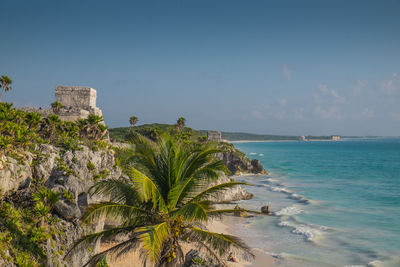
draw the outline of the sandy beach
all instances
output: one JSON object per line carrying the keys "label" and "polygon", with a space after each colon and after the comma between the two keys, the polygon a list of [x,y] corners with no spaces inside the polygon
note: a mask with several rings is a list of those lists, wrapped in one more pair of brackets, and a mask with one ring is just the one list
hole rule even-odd
{"label": "sandy beach", "polygon": [[[237,263],[231,262],[226,262],[229,267],[260,267],[275,266],[278,260],[258,250],[252,250],[256,258],[252,261],[247,261],[239,255],[235,255],[238,261]],[[139,267],[143,266],[139,256],[139,251],[135,250],[125,254],[124,256],[117,258],[111,257],[107,257],[107,261],[110,267]],[[215,220],[211,221],[208,225],[208,229],[215,232],[220,233],[230,234],[232,232],[231,230],[235,223],[235,217],[228,216],[220,220]],[[183,244],[184,254],[194,247],[189,244]],[[110,243],[101,243],[101,249],[104,250],[109,248],[113,245]],[[246,243],[250,246],[252,245],[249,242]]]}

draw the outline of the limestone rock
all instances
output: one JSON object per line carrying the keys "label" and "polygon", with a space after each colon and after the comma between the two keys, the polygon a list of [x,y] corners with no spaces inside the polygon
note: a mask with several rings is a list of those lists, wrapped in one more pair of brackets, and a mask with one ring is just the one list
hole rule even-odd
{"label": "limestone rock", "polygon": [[[232,202],[242,200],[246,200],[250,199],[254,196],[253,195],[245,190],[240,186],[235,186],[224,191],[217,195],[214,195],[210,200],[214,202]],[[222,174],[218,181],[214,183],[211,183],[210,186],[213,186],[218,184],[230,182],[232,180],[224,174]]]}
{"label": "limestone rock", "polygon": [[225,165],[233,175],[239,175],[243,173],[266,174],[267,173],[262,166],[259,160],[255,159],[251,161],[247,156],[240,152],[235,149],[231,151],[222,152],[216,155],[218,159],[223,161]]}
{"label": "limestone rock", "polygon": [[14,190],[26,188],[29,185],[32,178],[32,173],[30,165],[32,161],[32,156],[29,152],[25,155],[23,155],[25,158],[22,163],[13,158],[9,156],[0,156],[0,193],[5,194]]}
{"label": "limestone rock", "polygon": [[266,170],[263,167],[258,159],[253,159],[251,162],[252,168],[251,172],[256,174],[260,173],[258,174],[267,174]]}
{"label": "limestone rock", "polygon": [[[19,200],[29,206],[31,198],[24,195],[30,195],[30,190],[19,190],[29,186],[32,178],[42,180],[46,187],[60,194],[60,200],[56,203],[53,215],[59,218],[55,226],[64,234],[55,234],[52,239],[47,241],[45,248],[48,258],[47,267],[66,266],[79,267],[84,265],[98,250],[98,243],[93,249],[91,245],[72,252],[66,259],[59,251],[67,252],[82,234],[102,230],[105,222],[100,222],[90,227],[82,226],[79,219],[89,204],[100,201],[99,197],[90,197],[88,193],[89,188],[94,184],[95,179],[104,179],[108,178],[121,179],[126,179],[121,170],[115,166],[115,160],[113,151],[93,151],[83,145],[79,150],[62,153],[58,148],[47,144],[43,144],[38,147],[38,155],[33,161],[33,155],[27,152],[17,160],[8,156],[0,156],[0,187],[2,194],[11,195],[16,195]],[[14,267],[14,265],[0,258],[0,266]]]}
{"label": "limestone rock", "polygon": [[271,215],[272,213],[270,210],[269,206],[267,205],[263,206],[261,208],[261,213],[268,215]]}

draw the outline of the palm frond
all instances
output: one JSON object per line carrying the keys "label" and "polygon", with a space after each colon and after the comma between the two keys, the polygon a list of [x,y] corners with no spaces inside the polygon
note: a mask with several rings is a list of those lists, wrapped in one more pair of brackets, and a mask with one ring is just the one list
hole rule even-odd
{"label": "palm frond", "polygon": [[166,206],[165,202],[157,186],[152,179],[151,179],[136,169],[132,167],[131,169],[134,181],[137,187],[139,197],[140,197],[142,201],[146,202],[151,200],[153,203],[153,208],[157,208],[157,204],[159,206],[160,210],[165,210]]}
{"label": "palm frond", "polygon": [[205,222],[208,220],[208,216],[209,212],[213,209],[210,202],[208,201],[203,201],[199,202],[194,202],[188,203],[184,205],[180,208],[175,211],[170,213],[171,217],[182,216],[183,216],[186,222],[192,222],[196,221]]}
{"label": "palm frond", "polygon": [[112,202],[100,202],[90,206],[82,217],[82,221],[86,223],[90,223],[105,216],[106,217],[118,220],[122,219],[124,221],[139,217],[152,218],[153,214],[148,211],[147,210],[130,205],[121,204]]}
{"label": "palm frond", "polygon": [[135,228],[134,226],[129,226],[125,227],[117,227],[101,231],[101,232],[91,234],[84,236],[74,243],[74,245],[70,248],[65,257],[69,257],[67,256],[78,247],[84,245],[88,245],[93,243],[103,238],[111,237],[119,234],[132,232]]}
{"label": "palm frond", "polygon": [[204,230],[197,227],[191,227],[191,232],[190,230],[189,236],[190,240],[195,241],[201,241],[205,243],[209,246],[221,256],[227,253],[234,248],[238,250],[243,252],[245,256],[254,258],[254,254],[251,253],[250,249],[240,238],[230,235],[220,233],[216,233]]}
{"label": "palm frond", "polygon": [[240,208],[239,210],[237,209],[228,209],[212,210],[208,212],[207,211],[207,216],[208,214],[209,218],[221,217],[222,215],[229,214],[236,212],[241,211],[254,214],[260,215],[264,215],[264,214],[258,211],[251,210],[245,209]]}
{"label": "palm frond", "polygon": [[98,262],[105,256],[109,254],[113,255],[114,253],[118,257],[132,249],[136,248],[139,244],[137,235],[133,236],[135,237],[129,239],[126,241],[120,243],[108,249],[93,256],[87,263],[82,266],[84,267],[89,266],[93,266]]}
{"label": "palm frond", "polygon": [[190,177],[189,179],[182,181],[174,186],[169,192],[168,197],[169,202],[169,206],[168,206],[170,210],[174,210],[177,206],[178,202],[179,204],[187,194],[187,192],[190,192],[190,189],[195,182],[193,177]]}
{"label": "palm frond", "polygon": [[212,182],[216,180],[220,177],[221,172],[227,173],[226,172],[227,169],[222,160],[218,160],[207,164],[200,168],[194,172],[193,176],[198,178],[202,180],[206,179],[207,182]]}
{"label": "palm frond", "polygon": [[98,182],[89,189],[89,193],[91,196],[96,195],[101,195],[110,197],[110,201],[120,203],[131,205],[137,203],[137,193],[135,189],[133,184],[128,180],[106,179],[108,180],[102,180]]}
{"label": "palm frond", "polygon": [[204,243],[201,241],[199,240],[195,242],[197,243],[197,244],[200,249],[204,249],[206,252],[207,253],[213,258],[222,266],[228,267],[228,266],[214,251],[214,250]]}
{"label": "palm frond", "polygon": [[192,152],[192,156],[189,160],[184,172],[182,173],[182,177],[189,177],[194,176],[195,173],[205,164],[211,161],[210,156],[217,153],[222,152],[218,149],[210,148],[206,148],[203,150],[199,150],[196,152]]}
{"label": "palm frond", "polygon": [[209,199],[212,195],[213,196],[223,193],[228,189],[239,185],[252,185],[247,183],[241,182],[226,182],[228,183],[223,183],[215,185],[204,190],[191,198],[190,202],[197,201],[205,199]]}
{"label": "palm frond", "polygon": [[164,222],[159,224],[150,226],[146,226],[138,228],[137,231],[142,232],[146,232],[139,235],[139,237],[148,257],[154,262],[158,261],[164,243],[168,237],[170,232],[170,228],[166,222]]}

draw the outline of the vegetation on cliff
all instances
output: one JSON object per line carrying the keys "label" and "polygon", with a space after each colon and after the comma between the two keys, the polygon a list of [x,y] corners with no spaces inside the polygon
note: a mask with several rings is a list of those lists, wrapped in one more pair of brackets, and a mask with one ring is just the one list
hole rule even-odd
{"label": "vegetation on cliff", "polygon": [[34,151],[38,144],[48,143],[66,150],[74,150],[79,149],[79,145],[83,144],[91,146],[100,145],[99,141],[105,137],[106,126],[102,124],[103,118],[92,114],[86,119],[81,119],[76,122],[65,121],[61,121],[57,115],[52,114],[47,117],[42,117],[41,114],[34,112],[27,113],[23,111],[13,108],[12,104],[8,103],[0,103],[0,153],[11,153],[14,151]]}
{"label": "vegetation on cliff", "polygon": [[[63,235],[64,233],[61,228],[57,227],[58,217],[54,215],[54,208],[59,199],[68,197],[69,192],[60,193],[53,191],[46,187],[44,177],[36,175],[32,172],[25,189],[7,193],[3,197],[0,191],[0,265],[5,262],[19,266],[42,266],[46,265],[48,255],[46,251],[47,242],[53,243],[53,235]],[[101,122],[103,118],[92,115],[86,119],[75,122],[62,122],[57,115],[51,115],[46,118],[35,112],[27,113],[16,109],[9,103],[0,103],[0,171],[7,173],[8,166],[12,166],[15,160],[17,176],[21,171],[21,166],[28,164],[27,168],[31,171],[45,155],[41,155],[39,148],[41,144],[50,144],[64,151],[80,150],[82,144],[90,145],[94,150],[105,145],[103,140],[106,128]],[[59,168],[64,167],[64,172],[71,171],[64,163],[58,161]],[[55,253],[62,256],[65,252],[66,248],[61,247]],[[0,177],[3,184],[6,177]]]}
{"label": "vegetation on cliff", "polygon": [[[159,137],[165,134],[169,134],[176,140],[180,140],[193,147],[200,146],[205,143],[216,145],[220,151],[217,156],[218,158],[222,160],[230,172],[228,173],[232,175],[243,173],[266,173],[258,160],[251,161],[243,152],[235,148],[233,144],[225,142],[208,141],[206,133],[203,131],[195,130],[191,128],[182,126],[183,121],[181,117],[175,125],[163,124],[147,124],[139,126],[115,128],[109,129],[111,139],[122,142],[132,142],[132,138],[137,134],[140,134],[149,138],[154,141],[157,141]],[[128,153],[121,157],[126,157]],[[176,126],[181,123],[180,127]],[[119,151],[122,156],[122,151]]]}
{"label": "vegetation on cliff", "polygon": [[210,219],[228,213],[234,213],[233,209],[216,210],[210,201],[210,197],[223,193],[228,189],[245,183],[231,181],[213,186],[209,185],[218,179],[221,172],[226,170],[223,162],[216,159],[214,155],[221,151],[212,144],[207,144],[194,148],[189,144],[165,135],[159,136],[158,141],[154,142],[140,135],[136,135],[133,141],[135,145],[135,153],[125,170],[129,175],[129,179],[123,180],[106,180],[100,181],[93,186],[90,193],[108,196],[110,201],[98,203],[89,207],[83,218],[84,222],[91,223],[106,218],[118,219],[118,226],[85,236],[75,245],[78,247],[83,244],[104,238],[121,234],[125,234],[128,238],[107,250],[98,254],[92,258],[92,262],[96,262],[109,253],[120,255],[134,248],[141,247],[144,251],[145,261],[149,261],[158,266],[178,266],[184,263],[184,256],[181,245],[186,242],[194,243],[205,250],[209,255],[219,261],[221,265],[225,265],[220,257],[235,248],[251,255],[249,248],[237,237],[220,233],[214,233],[207,230],[205,223]]}

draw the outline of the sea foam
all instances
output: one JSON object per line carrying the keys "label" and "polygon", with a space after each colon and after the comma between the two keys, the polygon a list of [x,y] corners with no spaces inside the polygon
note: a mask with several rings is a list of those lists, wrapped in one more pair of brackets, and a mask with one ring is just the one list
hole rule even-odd
{"label": "sea foam", "polygon": [[294,206],[289,206],[291,207],[286,207],[276,212],[275,214],[279,216],[287,216],[299,214],[305,211],[302,211],[304,210],[298,208]]}
{"label": "sea foam", "polygon": [[288,221],[281,221],[278,225],[278,226],[285,227],[293,228],[291,232],[294,234],[300,235],[304,236],[305,240],[309,241],[313,241],[313,239],[317,236],[322,234],[324,230],[328,230],[328,228],[323,226],[314,225],[306,224],[298,224],[292,223]]}

